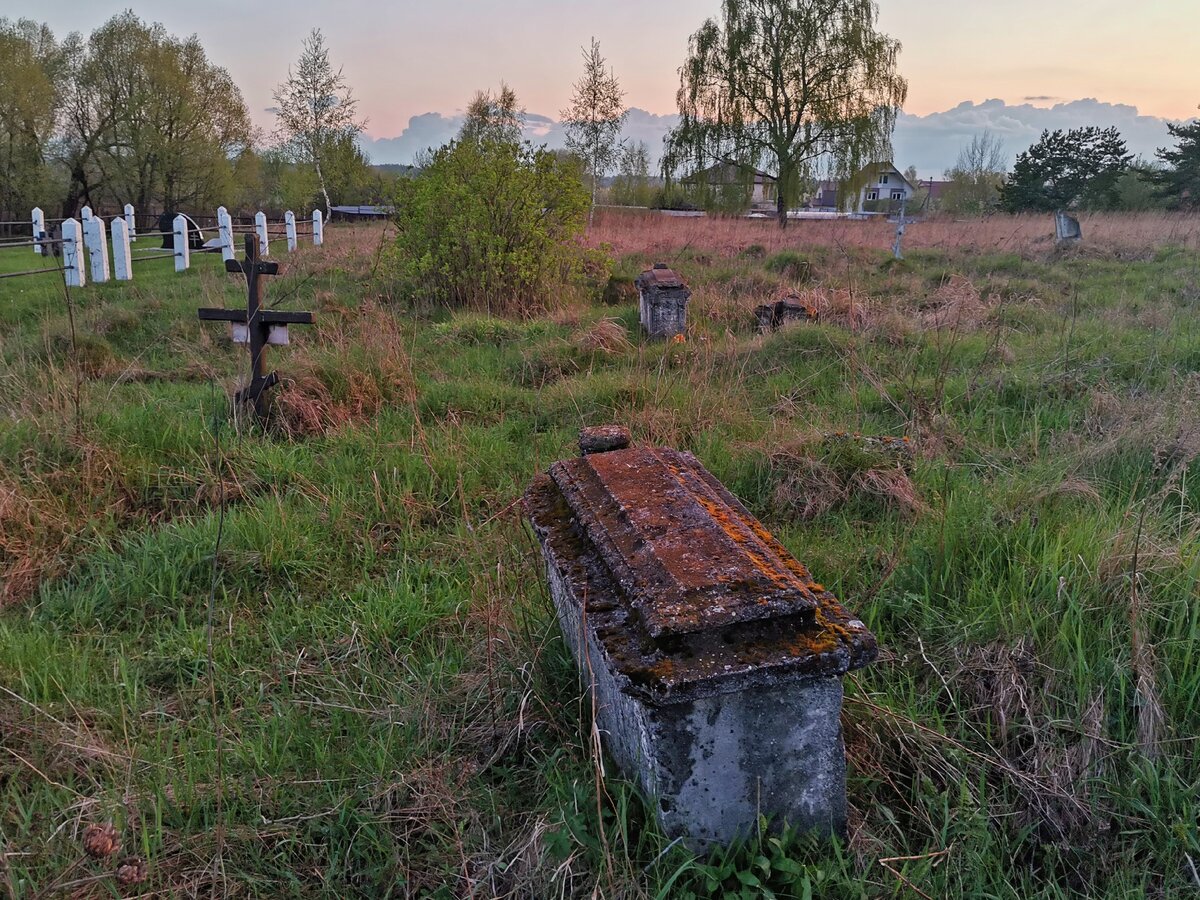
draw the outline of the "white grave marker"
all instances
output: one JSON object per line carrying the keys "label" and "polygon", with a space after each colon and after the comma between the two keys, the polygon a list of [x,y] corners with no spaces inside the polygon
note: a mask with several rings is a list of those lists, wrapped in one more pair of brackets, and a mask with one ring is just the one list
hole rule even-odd
{"label": "white grave marker", "polygon": [[175,217],[173,225],[174,257],[176,273],[186,271],[190,265],[190,254],[188,228],[188,220],[181,214]]}
{"label": "white grave marker", "polygon": [[[42,236],[46,232],[44,212],[40,207],[36,207],[32,210],[31,215],[33,238],[36,241],[40,240]],[[35,244],[33,249],[36,254],[43,255],[45,249],[39,244]]]}
{"label": "white grave marker", "polygon": [[267,219],[265,213],[259,211],[255,217],[255,226],[259,241],[260,256],[265,257],[269,257],[269,243],[267,225]]}
{"label": "white grave marker", "polygon": [[129,227],[125,218],[114,218],[111,226],[113,261],[113,276],[116,281],[129,281],[133,278]]}
{"label": "white grave marker", "polygon": [[98,217],[93,217],[83,222],[84,239],[88,255],[88,262],[93,282],[98,284],[108,282],[110,273],[107,244],[107,231],[105,221]]}
{"label": "white grave marker", "polygon": [[62,247],[65,284],[69,287],[86,287],[86,279],[82,240],[82,228],[79,221],[73,218],[65,220],[62,224]]}
{"label": "white grave marker", "polygon": [[234,259],[233,238],[233,229],[231,217],[226,208],[222,205],[217,211],[218,230],[223,261],[228,261]]}

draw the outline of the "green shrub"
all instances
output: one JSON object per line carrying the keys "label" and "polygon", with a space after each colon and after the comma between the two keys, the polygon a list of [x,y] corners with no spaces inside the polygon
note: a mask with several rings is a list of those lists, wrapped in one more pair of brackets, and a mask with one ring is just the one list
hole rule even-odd
{"label": "green shrub", "polygon": [[436,151],[420,177],[399,184],[396,207],[397,242],[395,258],[400,292],[410,300],[426,299],[449,306],[463,306],[495,313],[535,314],[556,306],[564,282],[579,282],[590,268],[591,253],[578,240],[585,226],[589,198],[575,165],[555,154],[504,138],[485,137],[458,141]]}
{"label": "green shrub", "polygon": [[801,254],[795,251],[786,250],[775,254],[766,261],[765,267],[769,272],[798,281],[805,281],[811,278],[812,274],[811,263]]}

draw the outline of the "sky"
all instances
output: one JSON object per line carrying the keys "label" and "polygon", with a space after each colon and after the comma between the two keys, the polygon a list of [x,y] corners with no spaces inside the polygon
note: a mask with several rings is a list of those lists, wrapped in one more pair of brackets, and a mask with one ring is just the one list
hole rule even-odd
{"label": "sky", "polygon": [[[475,90],[509,82],[529,112],[553,118],[566,105],[581,66],[581,47],[595,36],[627,92],[626,104],[660,116],[674,113],[678,74],[691,32],[719,10],[720,0],[391,0],[257,0],[160,0],[156,3],[65,0],[32,8],[26,0],[0,0],[0,17],[28,16],[45,21],[60,35],[72,30],[86,33],[126,7],[180,35],[197,34],[214,62],[228,69],[241,88],[257,125],[270,129],[272,96],[312,27],[324,30],[333,63],[342,66],[367,121],[368,139],[401,137],[414,118],[430,112],[453,118]],[[1200,101],[1200,28],[1196,27],[1197,0],[1002,0],[881,0],[879,28],[902,42],[901,70],[911,85],[905,111],[911,118],[944,114],[967,102],[1002,101],[1003,107],[1050,109],[1086,99],[1133,109],[1144,116],[1173,120],[1192,118]]]}

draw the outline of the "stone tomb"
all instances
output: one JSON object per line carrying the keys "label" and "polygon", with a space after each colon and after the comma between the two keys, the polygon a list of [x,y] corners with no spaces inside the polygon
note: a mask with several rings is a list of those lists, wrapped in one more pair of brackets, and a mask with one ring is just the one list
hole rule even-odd
{"label": "stone tomb", "polygon": [[668,339],[686,333],[687,306],[691,293],[682,278],[665,264],[659,262],[653,269],[643,272],[635,281],[639,296],[640,322],[652,339]]}
{"label": "stone tomb", "polygon": [[759,333],[767,333],[775,331],[794,323],[816,321],[817,312],[796,295],[789,295],[772,304],[758,306],[755,311]]}
{"label": "stone tomb", "polygon": [[667,449],[633,448],[592,454],[558,463],[532,483],[525,496],[526,510],[544,552],[551,591],[565,638],[594,697],[599,729],[608,752],[651,801],[665,831],[699,852],[753,833],[760,815],[804,831],[843,833],[846,819],[845,762],[840,723],[843,675],[875,659],[876,640],[692,455]]}
{"label": "stone tomb", "polygon": [[1060,245],[1082,242],[1082,231],[1080,223],[1076,218],[1063,211],[1057,211],[1055,214],[1056,242]]}

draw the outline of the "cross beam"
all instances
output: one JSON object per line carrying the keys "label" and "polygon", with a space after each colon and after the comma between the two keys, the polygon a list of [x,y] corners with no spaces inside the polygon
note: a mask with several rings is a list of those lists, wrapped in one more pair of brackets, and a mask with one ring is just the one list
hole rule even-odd
{"label": "cross beam", "polygon": [[247,284],[247,305],[246,310],[206,308],[198,309],[200,321],[222,321],[245,326],[251,359],[251,378],[247,387],[236,394],[236,402],[252,402],[258,417],[262,420],[266,415],[266,391],[278,383],[278,373],[266,371],[266,349],[271,340],[273,329],[283,327],[285,335],[287,326],[293,324],[315,324],[315,315],[308,312],[294,312],[263,309],[262,302],[264,287],[262,276],[278,275],[279,264],[260,259],[258,242],[254,234],[245,237],[245,259],[241,261],[234,259],[225,262],[227,272],[244,274]]}

